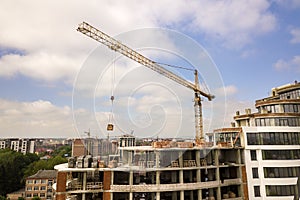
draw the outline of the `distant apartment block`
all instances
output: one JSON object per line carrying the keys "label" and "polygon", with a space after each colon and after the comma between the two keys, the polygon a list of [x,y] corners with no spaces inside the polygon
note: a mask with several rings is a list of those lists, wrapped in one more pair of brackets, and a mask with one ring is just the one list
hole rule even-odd
{"label": "distant apartment block", "polygon": [[0,149],[10,148],[12,150],[23,153],[23,154],[30,153],[34,153],[35,147],[35,139],[13,138],[9,138],[5,139],[0,139]]}
{"label": "distant apartment block", "polygon": [[25,194],[25,198],[27,199],[31,199],[34,197],[39,197],[43,200],[50,200],[54,199],[55,194],[52,188],[52,186],[56,181],[56,170],[40,170],[35,174],[31,176],[30,176],[26,179]]}

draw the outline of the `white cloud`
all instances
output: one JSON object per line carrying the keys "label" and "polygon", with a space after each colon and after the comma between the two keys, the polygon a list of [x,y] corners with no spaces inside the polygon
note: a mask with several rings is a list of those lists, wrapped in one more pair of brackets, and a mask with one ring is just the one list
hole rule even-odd
{"label": "white cloud", "polygon": [[73,80],[75,75],[87,54],[97,43],[91,40],[84,40],[82,35],[75,30],[80,22],[87,21],[113,35],[121,32],[144,27],[162,26],[173,27],[181,30],[188,28],[194,31],[203,33],[210,39],[217,38],[229,46],[240,47],[252,40],[252,36],[256,36],[273,30],[276,24],[276,19],[268,10],[270,4],[266,1],[255,1],[251,0],[239,1],[195,1],[188,3],[184,0],[176,1],[146,1],[142,2],[136,1],[98,1],[94,0],[87,2],[78,0],[74,1],[67,0],[58,2],[33,0],[29,1],[3,1],[0,10],[0,20],[1,24],[0,47],[16,49],[25,53],[21,55],[8,55],[1,58],[1,71],[0,76],[11,76],[19,73],[23,75],[48,81],[64,78]]}
{"label": "white cloud", "polygon": [[229,86],[225,86],[221,88],[217,88],[215,92],[215,95],[218,96],[230,96],[236,94],[238,91],[237,87],[234,85],[227,85]]}
{"label": "white cloud", "polygon": [[274,65],[275,69],[279,71],[288,70],[288,71],[292,71],[298,73],[300,73],[300,55],[296,55],[298,56],[294,56],[291,60],[285,60],[281,59],[277,61]]}
{"label": "white cloud", "polygon": [[290,32],[292,36],[292,39],[289,41],[294,44],[300,43],[300,28],[295,28],[290,31]]}
{"label": "white cloud", "polygon": [[212,36],[219,39],[224,42],[225,45],[229,47],[242,47],[253,39],[253,36],[255,36],[269,32],[273,30],[276,26],[276,19],[274,15],[268,10],[270,6],[270,2],[263,0],[264,1],[258,0],[254,1],[250,0],[245,0],[243,1],[202,1],[194,6],[194,11],[195,15],[193,21],[193,29],[203,32],[208,36]]}
{"label": "white cloud", "polygon": [[40,100],[32,102],[14,102],[2,99],[0,99],[0,108],[1,118],[0,118],[1,136],[4,137],[66,137],[74,135],[75,137],[75,130],[73,126],[72,119],[72,112],[70,107],[58,107],[47,101]]}

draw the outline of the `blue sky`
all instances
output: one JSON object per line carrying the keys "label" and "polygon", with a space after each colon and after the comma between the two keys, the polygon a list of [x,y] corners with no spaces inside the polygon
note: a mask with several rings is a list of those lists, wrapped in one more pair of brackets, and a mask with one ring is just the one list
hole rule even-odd
{"label": "blue sky", "polygon": [[[93,109],[72,106],[72,96],[74,85],[86,62],[101,45],[76,31],[77,25],[84,20],[112,36],[122,37],[134,30],[154,27],[175,30],[201,45],[210,56],[221,76],[223,87],[210,89],[224,100],[226,94],[226,115],[221,117],[214,127],[227,126],[236,110],[252,107],[255,100],[269,95],[271,88],[299,80],[300,68],[300,0],[260,0],[224,1],[212,0],[186,1],[182,0],[174,1],[99,1],[93,0],[88,2],[77,0],[49,1],[29,0],[31,1],[3,0],[0,7],[1,30],[0,35],[0,131],[1,137],[75,137],[84,135],[84,130],[91,129],[92,135],[101,137],[106,135],[105,128],[111,110],[108,93],[103,92],[110,88],[109,83],[102,89],[103,95],[95,98],[102,101],[94,105]],[[193,108],[191,103],[193,95],[185,91],[181,92],[187,96],[183,101],[179,94],[180,104],[175,98],[168,103],[166,93],[159,93],[155,83],[152,89],[145,87],[145,95],[131,96],[130,100],[115,102],[115,120],[124,117],[121,112],[127,113],[129,121],[119,122],[120,130],[112,134],[134,130],[142,136],[153,136],[152,131],[163,136],[177,128],[174,116],[180,115],[181,131],[180,136],[184,135],[193,136]],[[131,72],[132,77],[136,73],[150,75],[149,71],[135,73],[135,68],[128,70],[128,61],[120,59],[116,66],[116,76]],[[136,36],[136,40],[142,44],[149,40],[159,43],[169,43],[168,36],[150,35]],[[133,95],[134,91],[130,88],[138,88],[129,78],[121,87]],[[210,105],[204,101],[204,122],[209,123],[210,111],[205,110]],[[170,59],[166,54],[168,64],[181,65],[185,63]],[[155,52],[144,52],[153,59],[161,59]],[[119,89],[116,94],[120,93],[120,99],[125,98],[127,94]],[[101,56],[117,56],[107,50]],[[91,117],[95,118],[98,124],[91,124]],[[179,72],[191,79],[185,72]],[[160,124],[161,116],[165,124]],[[102,79],[109,81],[110,77]],[[207,80],[212,77],[202,77]],[[151,105],[146,108],[141,105]],[[152,96],[153,91],[158,94]],[[215,109],[219,106],[216,102]],[[170,114],[171,109],[174,115]]]}

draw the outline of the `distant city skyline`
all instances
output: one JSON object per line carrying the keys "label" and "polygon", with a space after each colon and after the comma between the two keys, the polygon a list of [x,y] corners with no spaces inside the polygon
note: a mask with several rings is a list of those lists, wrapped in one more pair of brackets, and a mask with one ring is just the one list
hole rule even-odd
{"label": "distant city skyline", "polygon": [[[269,96],[269,89],[299,80],[300,68],[300,0],[222,1],[195,1],[188,3],[184,1],[140,2],[102,1],[76,2],[64,0],[59,2],[33,0],[22,2],[14,1],[3,1],[0,9],[2,30],[0,34],[0,125],[1,137],[21,137],[25,138],[36,137],[87,137],[85,132],[90,129],[92,136],[107,137],[105,126],[109,123],[110,103],[110,94],[106,94],[95,102],[95,107],[89,110],[83,107],[72,108],[73,85],[90,55],[101,45],[77,32],[77,25],[83,21],[88,22],[112,36],[121,36],[133,30],[156,27],[174,30],[194,40],[206,50],[220,73],[223,83],[223,88],[214,88],[215,99],[226,98],[226,116],[218,116],[218,123],[214,122],[214,127],[228,126],[236,110],[243,110],[249,107],[253,109],[253,102],[257,99]],[[134,132],[136,136],[165,136],[165,132],[171,132],[165,137],[171,137],[178,123],[171,118],[180,114],[182,132],[178,136],[194,136],[193,127],[194,118],[193,107],[193,94],[181,88],[172,89],[187,98],[181,102],[156,86],[142,87],[149,92],[147,96],[134,96],[140,85],[131,85],[129,77],[135,74],[127,73],[128,81],[121,83],[133,98],[120,101],[120,91],[116,90],[115,120],[118,120],[118,110],[127,111],[130,127],[120,124],[121,130],[110,133],[113,136],[120,135],[122,129],[126,133]],[[167,43],[169,39],[166,34],[162,37],[142,35],[136,41],[142,43],[149,39],[161,43]],[[209,113],[210,104],[204,101],[204,126],[208,127],[209,119],[214,113]],[[136,71],[139,78],[150,76],[149,70]],[[116,75],[128,71],[125,64],[123,68],[116,65]],[[106,48],[106,55],[113,59],[118,55]],[[173,127],[158,127],[169,119]],[[176,59],[167,64],[179,65],[184,64]],[[98,124],[90,124],[91,116],[97,119]],[[158,58],[156,52],[150,52],[150,58]],[[160,128],[167,129],[160,135]],[[80,112],[80,118],[72,119]],[[175,115],[168,115],[170,109]],[[201,77],[205,80],[212,77]],[[174,86],[171,82],[164,83]],[[192,75],[187,77],[192,81]],[[112,80],[107,76],[107,82]]]}

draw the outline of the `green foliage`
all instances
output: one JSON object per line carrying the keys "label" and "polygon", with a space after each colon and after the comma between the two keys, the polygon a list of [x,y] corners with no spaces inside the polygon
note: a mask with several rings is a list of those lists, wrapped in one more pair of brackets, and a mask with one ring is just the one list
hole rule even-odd
{"label": "green foliage", "polygon": [[36,196],[31,199],[33,200],[41,200],[41,198],[37,196]]}
{"label": "green foliage", "polygon": [[54,157],[58,156],[65,157],[65,154],[68,154],[70,156],[72,151],[72,147],[68,145],[64,145],[66,146],[62,146],[55,150],[54,151],[52,155]]}
{"label": "green foliage", "polygon": [[25,198],[23,197],[18,197],[18,200],[25,200]]}
{"label": "green foliage", "polygon": [[32,163],[28,166],[24,173],[24,176],[27,177],[32,175],[36,173],[40,170],[49,170],[54,169],[54,166],[62,163],[66,163],[67,161],[67,159],[60,156],[56,156],[56,157],[48,159],[49,160],[39,160]]}
{"label": "green foliage", "polygon": [[36,154],[30,154],[23,155],[22,153],[13,151],[9,149],[0,150],[0,200],[5,200],[6,194],[10,193],[19,189],[25,186],[25,181],[26,177],[30,176],[36,173],[40,170],[45,169],[47,170],[54,169],[54,166],[62,163],[66,163],[67,159],[63,156],[71,152],[71,146],[63,146],[55,151],[55,156],[54,156],[48,160],[40,160]]}
{"label": "green foliage", "polygon": [[8,193],[12,192],[21,188],[23,184],[24,186],[23,177],[25,168],[32,162],[39,159],[38,158],[37,156],[32,154],[24,155],[22,153],[13,151],[8,149],[5,149],[0,151],[0,195],[4,196]]}
{"label": "green foliage", "polygon": [[0,200],[6,200],[6,197],[0,195]]}

